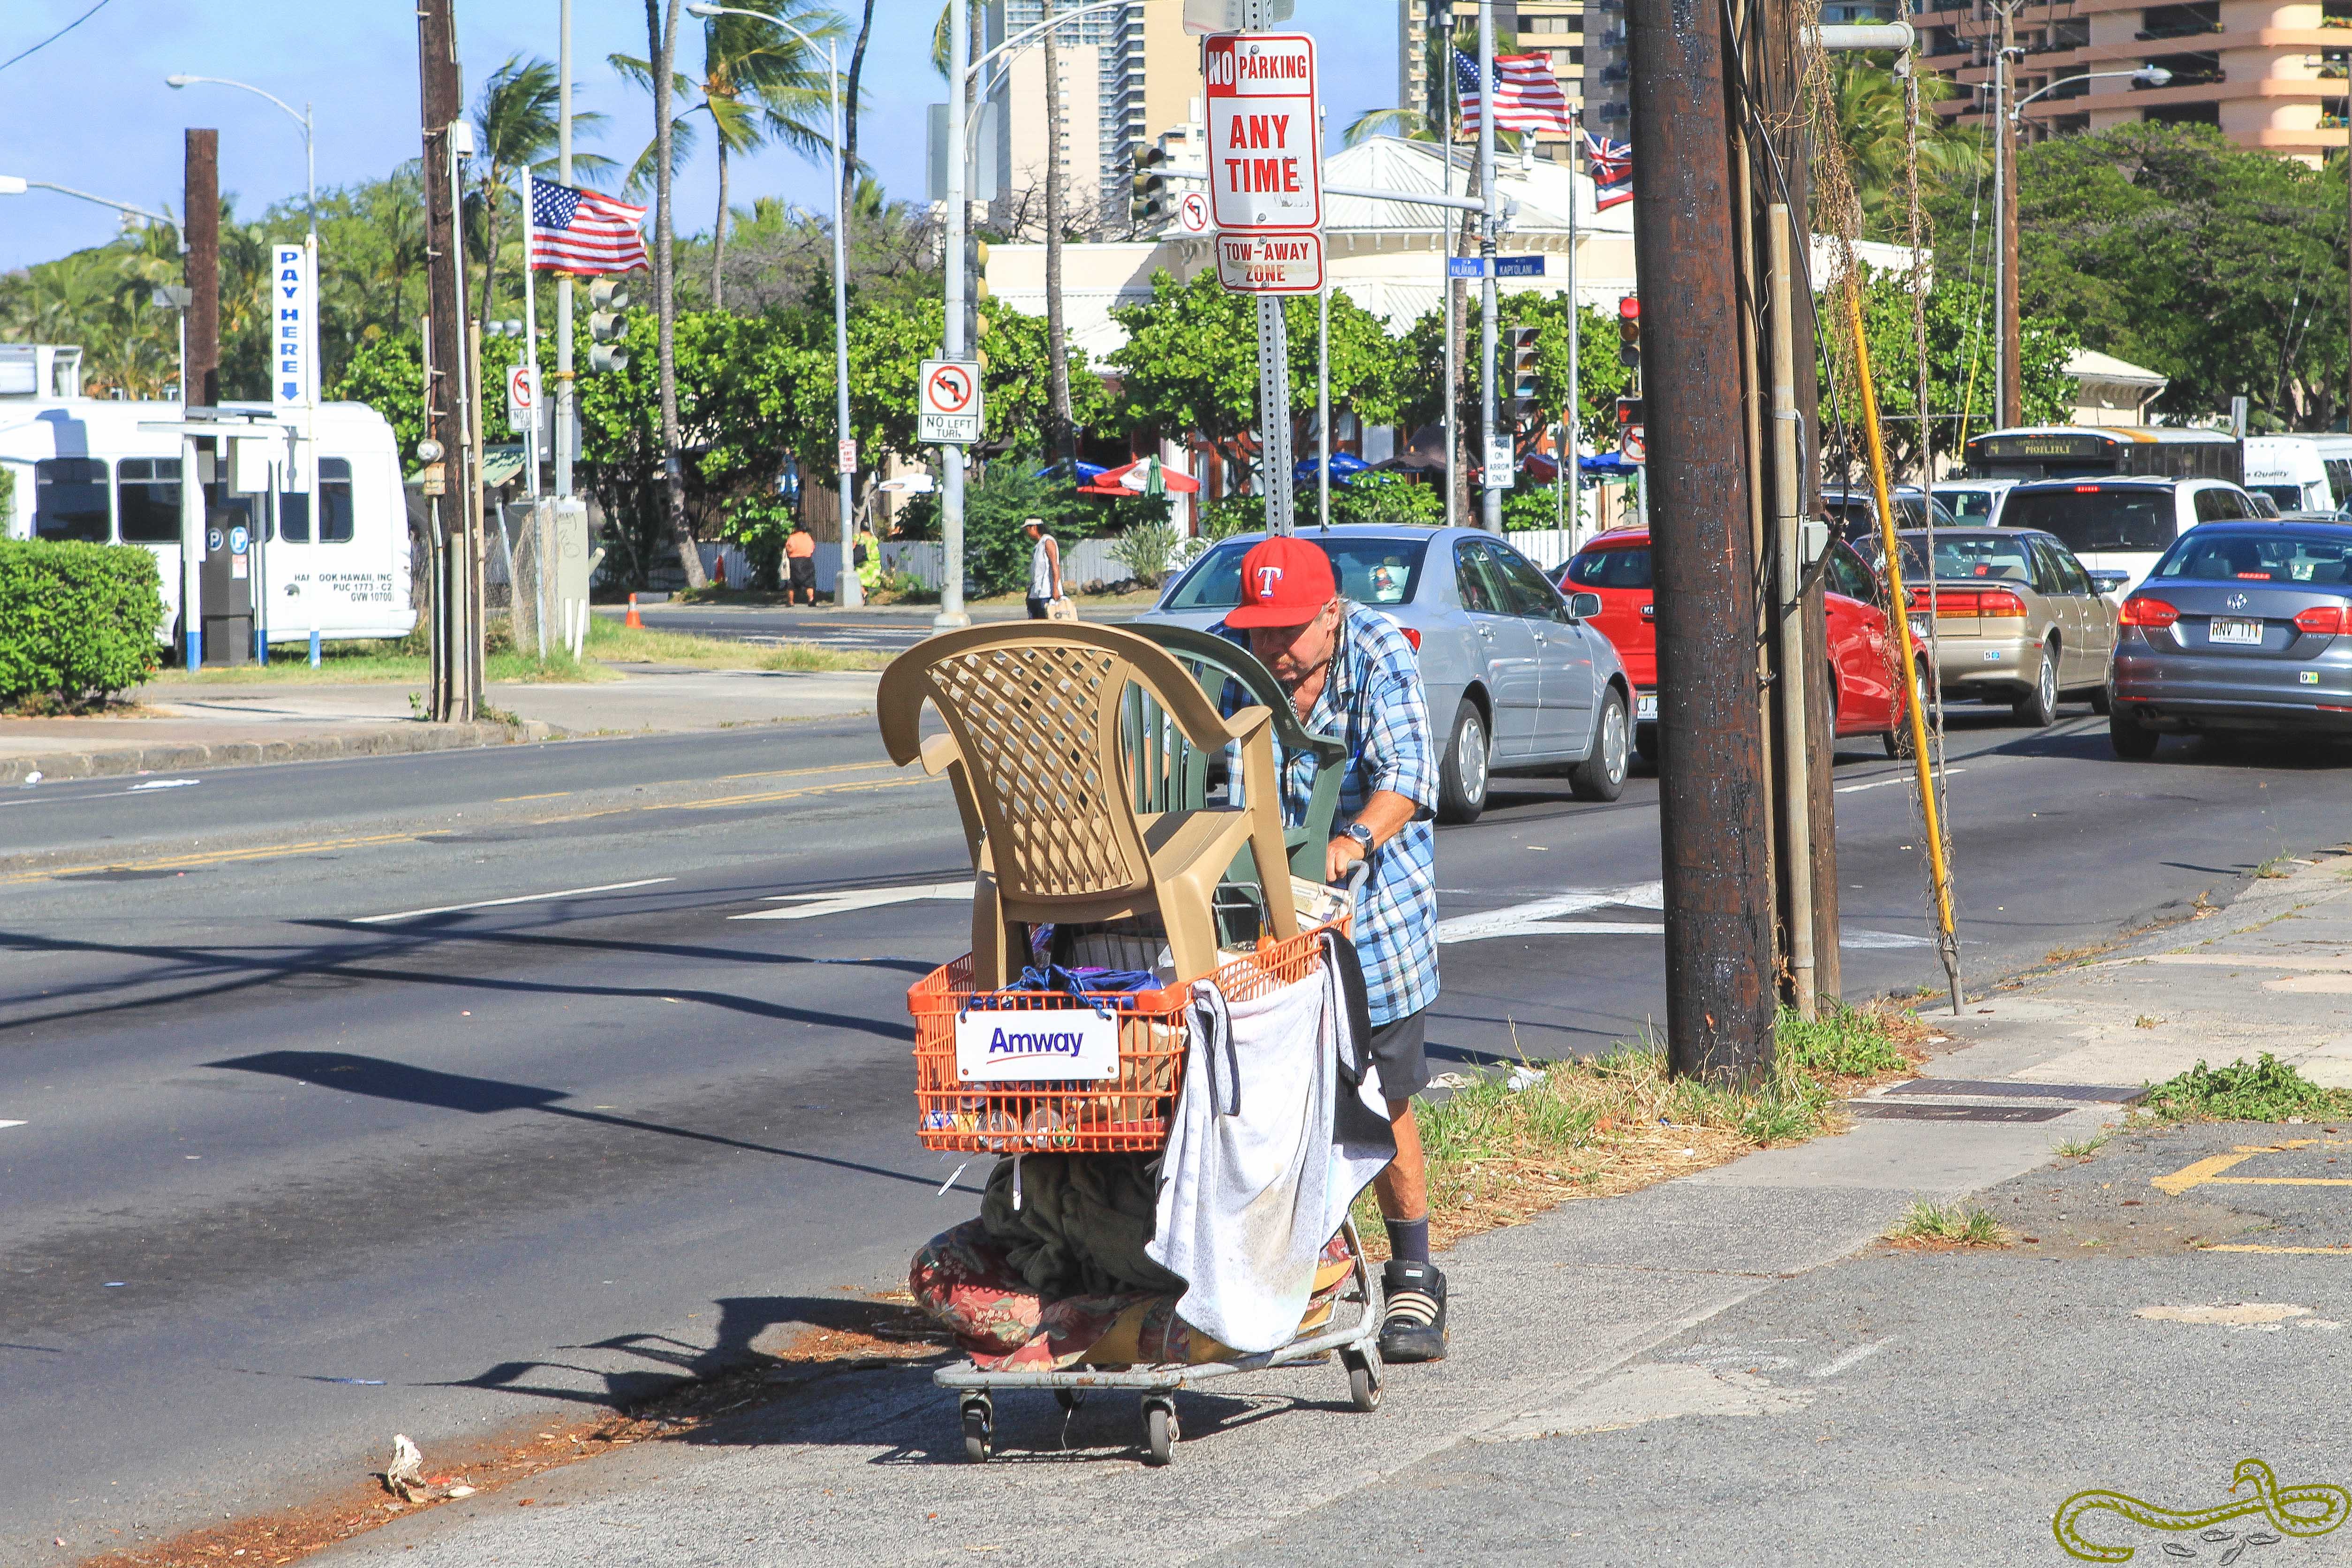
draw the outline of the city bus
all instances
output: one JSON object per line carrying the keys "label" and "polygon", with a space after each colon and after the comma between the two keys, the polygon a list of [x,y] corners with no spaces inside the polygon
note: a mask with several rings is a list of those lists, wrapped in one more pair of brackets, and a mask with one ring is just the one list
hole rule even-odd
{"label": "city bus", "polygon": [[2074,478],[2214,479],[2242,485],[2244,478],[2243,444],[2226,431],[2164,426],[2049,426],[1994,430],[1976,437],[1965,445],[1965,468],[1969,478],[2030,480]]}
{"label": "city bus", "polygon": [[[299,476],[275,493],[233,494],[224,459],[204,486],[206,503],[249,527],[254,617],[268,643],[306,643],[314,628],[323,639],[400,637],[413,628],[411,543],[394,436],[389,422],[365,404],[327,403],[310,415],[310,437],[289,443],[282,421],[305,417],[257,405],[225,405],[224,416],[256,418],[255,430],[276,433],[269,444],[292,458],[269,471]],[[178,402],[95,399],[81,396],[78,349],[0,344],[0,469],[12,482],[0,486],[0,537],[139,544],[156,555],[166,614],[157,637],[177,650],[188,647],[181,622],[188,563],[183,561],[183,407]],[[244,428],[224,420],[223,436]]]}

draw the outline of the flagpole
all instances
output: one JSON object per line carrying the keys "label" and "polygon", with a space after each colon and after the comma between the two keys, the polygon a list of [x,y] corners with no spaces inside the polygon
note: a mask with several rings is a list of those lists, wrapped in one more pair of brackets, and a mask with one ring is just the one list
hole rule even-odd
{"label": "flagpole", "polygon": [[529,477],[528,494],[535,502],[541,495],[540,457],[541,384],[536,332],[535,279],[530,252],[530,184],[533,175],[527,165],[519,170],[526,234],[523,260],[525,315],[525,357],[530,396],[527,413],[525,470]]}
{"label": "flagpole", "polygon": [[1569,387],[1563,421],[1563,453],[1556,468],[1563,485],[1559,510],[1565,515],[1570,497],[1574,497],[1575,514],[1568,522],[1570,549],[1580,548],[1581,517],[1580,459],[1580,301],[1578,290],[1578,230],[1579,208],[1574,163],[1581,160],[1585,132],[1580,110],[1572,113],[1567,280],[1569,309]]}

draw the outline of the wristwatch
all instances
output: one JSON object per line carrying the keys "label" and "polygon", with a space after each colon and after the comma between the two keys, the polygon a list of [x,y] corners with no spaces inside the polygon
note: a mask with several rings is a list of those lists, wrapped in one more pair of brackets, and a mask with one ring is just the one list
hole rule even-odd
{"label": "wristwatch", "polygon": [[1360,822],[1355,822],[1349,825],[1344,833],[1358,844],[1368,858],[1374,846],[1374,834],[1369,826]]}

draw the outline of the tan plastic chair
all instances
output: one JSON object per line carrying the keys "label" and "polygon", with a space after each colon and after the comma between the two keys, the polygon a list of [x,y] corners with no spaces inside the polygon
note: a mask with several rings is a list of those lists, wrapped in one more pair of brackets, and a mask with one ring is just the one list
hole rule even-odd
{"label": "tan plastic chair", "polygon": [[[892,662],[880,679],[877,713],[891,759],[950,777],[973,855],[976,887],[972,923],[973,983],[996,989],[1018,973],[1024,951],[1018,926],[1160,917],[1180,982],[1204,977],[1219,966],[1211,896],[1244,845],[1259,867],[1286,867],[1269,710],[1256,706],[1224,719],[1178,660],[1142,637],[1108,626],[1026,623],[972,627],[930,638]],[[1240,742],[1246,806],[1140,814],[1134,806],[1133,760],[1121,755],[1120,700],[1131,682],[1146,690],[1194,747],[1215,751]],[[1299,929],[1287,886],[1264,889],[1272,934],[1287,939]],[[919,728],[926,701],[939,709],[949,733],[921,741]]]}

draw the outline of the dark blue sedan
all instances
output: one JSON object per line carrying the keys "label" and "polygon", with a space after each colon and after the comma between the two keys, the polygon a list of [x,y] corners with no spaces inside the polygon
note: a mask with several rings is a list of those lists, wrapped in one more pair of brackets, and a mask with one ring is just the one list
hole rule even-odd
{"label": "dark blue sedan", "polygon": [[2149,758],[2165,732],[2291,732],[2352,737],[2352,526],[2318,522],[2248,521],[2202,524],[2179,536],[2122,606],[2109,682],[2111,738],[2118,756]]}

